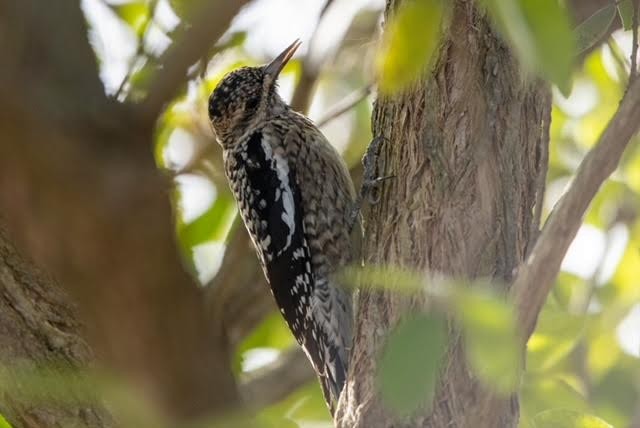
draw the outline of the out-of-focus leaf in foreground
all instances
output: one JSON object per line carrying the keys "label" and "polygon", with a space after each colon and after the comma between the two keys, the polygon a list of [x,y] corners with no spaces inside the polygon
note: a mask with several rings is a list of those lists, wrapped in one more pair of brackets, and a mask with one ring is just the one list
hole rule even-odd
{"label": "out-of-focus leaf in foreground", "polygon": [[112,6],[119,17],[123,20],[138,34],[140,34],[140,32],[147,23],[149,6],[146,1],[133,1],[130,2]]}
{"label": "out-of-focus leaf in foreground", "polygon": [[585,317],[572,314],[560,308],[547,304],[541,312],[536,329],[527,346],[527,371],[541,371],[550,370],[568,356],[575,347],[579,340],[583,338],[585,326]]}
{"label": "out-of-focus leaf in foreground", "polygon": [[570,85],[572,69],[575,53],[575,37],[571,29],[568,13],[557,0],[485,0],[485,4],[493,20],[512,45],[521,62],[525,67],[538,73],[543,77],[555,84],[566,96],[570,91]]}
{"label": "out-of-focus leaf in foreground", "polygon": [[383,399],[388,406],[399,414],[406,415],[410,414],[421,406],[430,406],[433,397],[439,370],[446,348],[446,323],[442,318],[425,315],[416,315],[403,320],[390,335],[384,349],[379,368],[378,379]]}
{"label": "out-of-focus leaf in foreground", "polygon": [[515,316],[511,306],[498,296],[487,292],[479,292],[472,287],[467,289],[461,287],[455,299],[456,315],[464,328],[465,347],[468,359],[479,378],[503,394],[507,394],[515,390],[519,384],[521,359],[515,326],[516,322]]}
{"label": "out-of-focus leaf in foreground", "polygon": [[631,30],[633,26],[633,7],[632,0],[623,0],[617,3],[617,7],[623,26],[624,30]]}
{"label": "out-of-focus leaf in foreground", "polygon": [[235,205],[231,196],[226,193],[220,193],[211,207],[200,216],[193,221],[183,226],[178,232],[181,242],[186,250],[191,249],[197,245],[210,241],[223,241],[233,220],[235,213]]}
{"label": "out-of-focus leaf in foreground", "polygon": [[445,3],[441,0],[415,0],[408,2],[404,2],[396,14],[388,24],[377,58],[377,65],[379,77],[379,88],[382,92],[389,93],[397,92],[407,88],[424,72],[429,64],[438,45],[442,22],[445,12]]}
{"label": "out-of-focus leaf in foreground", "polygon": [[575,29],[577,45],[577,52],[582,52],[590,48],[595,44],[602,39],[611,25],[616,15],[616,8],[614,3],[610,3],[599,10],[580,24]]}
{"label": "out-of-focus leaf in foreground", "polygon": [[0,428],[12,428],[8,421],[0,414]]}
{"label": "out-of-focus leaf in foreground", "polygon": [[[113,375],[95,371],[73,369],[63,364],[53,364],[49,366],[35,367],[29,364],[14,364],[10,366],[0,365],[0,397],[9,394],[17,401],[31,404],[41,404],[99,406],[104,402],[109,402],[109,411],[125,426],[152,426],[160,428],[165,427],[162,417],[152,403],[148,401],[134,387]],[[4,428],[1,422],[0,428]]]}
{"label": "out-of-focus leaf in foreground", "polygon": [[536,428],[614,428],[612,426],[601,419],[594,416],[574,411],[562,409],[555,409],[538,413],[533,419],[533,427]]}

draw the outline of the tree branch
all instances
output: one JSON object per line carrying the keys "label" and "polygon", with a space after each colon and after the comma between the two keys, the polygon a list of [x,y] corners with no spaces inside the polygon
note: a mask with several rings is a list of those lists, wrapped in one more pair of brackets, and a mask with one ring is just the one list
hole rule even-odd
{"label": "tree branch", "polygon": [[306,56],[302,60],[300,79],[293,93],[290,105],[294,110],[306,113],[310,107],[316,83],[320,75],[321,65],[324,61],[317,61],[311,62],[312,54],[311,50],[318,35],[318,29],[322,21],[334,0],[327,0],[319,14],[315,30],[309,41],[309,49]]}
{"label": "tree branch", "polygon": [[336,118],[349,111],[363,100],[371,93],[372,85],[368,85],[356,90],[347,96],[331,108],[325,114],[317,123],[319,129]]}
{"label": "tree branch", "polygon": [[526,342],[534,330],[538,315],[553,285],[560,268],[563,257],[581,225],[582,219],[591,201],[602,184],[615,170],[626,147],[632,136],[640,127],[640,80],[636,80],[629,88],[617,112],[601,136],[597,144],[587,155],[581,164],[569,189],[554,208],[542,231],[541,235],[527,259],[521,267],[513,284],[512,291],[518,312],[520,329]]}
{"label": "tree branch", "polygon": [[249,0],[225,1],[215,1],[205,0],[198,3],[192,25],[182,31],[176,42],[169,47],[159,60],[160,68],[149,85],[147,97],[140,106],[140,114],[145,121],[153,120],[157,117],[165,104],[174,97],[185,80],[189,67],[195,63],[224,33],[235,16]]}
{"label": "tree branch", "polygon": [[633,2],[632,30],[633,34],[632,39],[632,45],[630,63],[630,67],[629,82],[633,82],[637,76],[638,71],[637,68],[638,41],[638,18],[639,6],[637,2]]}
{"label": "tree branch", "polygon": [[137,121],[138,116],[122,120],[104,119],[110,106],[124,113],[124,106],[106,98],[86,35],[86,26],[78,1],[64,0],[55,8],[43,8],[39,0],[22,0],[18,2],[0,2],[0,53],[6,60],[0,73],[0,96],[5,102],[0,110],[0,211],[15,244],[41,267],[49,270],[76,302],[87,336],[102,366],[133,384],[141,396],[173,422],[195,421],[221,411],[228,412],[240,403],[230,366],[224,335],[212,328],[201,291],[185,270],[176,246],[171,205],[166,193],[170,183],[158,172],[151,152],[152,140],[151,128]]}
{"label": "tree branch", "polygon": [[276,361],[250,373],[247,380],[241,385],[240,393],[251,406],[255,408],[261,408],[276,403],[285,398],[294,391],[314,379],[314,373],[303,351],[297,346],[284,352]]}

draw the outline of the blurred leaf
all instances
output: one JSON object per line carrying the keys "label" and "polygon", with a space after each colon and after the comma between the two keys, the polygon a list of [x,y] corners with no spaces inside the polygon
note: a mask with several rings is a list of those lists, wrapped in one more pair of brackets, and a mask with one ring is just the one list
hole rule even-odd
{"label": "blurred leaf", "polygon": [[515,328],[516,322],[512,308],[500,297],[486,292],[479,292],[473,289],[461,289],[455,300],[456,315],[464,327],[465,348],[469,362],[480,379],[492,386],[499,392],[506,394],[515,390],[519,383],[521,370],[520,369],[522,356],[519,351],[518,341]]}
{"label": "blurred leaf", "polygon": [[494,21],[510,41],[520,59],[525,67],[537,71],[545,78],[558,86],[563,94],[568,94],[570,90],[570,81],[575,51],[575,44],[574,35],[570,27],[567,11],[559,4],[558,0],[485,0],[485,4]]}
{"label": "blurred leaf", "polygon": [[588,341],[588,346],[589,352],[587,358],[587,367],[589,372],[594,380],[598,380],[608,372],[616,364],[620,357],[621,351],[615,335],[615,331],[607,331],[597,335]]}
{"label": "blurred leaf", "polygon": [[65,361],[58,363],[52,363],[46,366],[35,366],[29,363],[21,363],[9,365],[0,365],[0,397],[10,396],[18,402],[24,402],[30,405],[50,404],[78,406],[80,404],[84,406],[102,405],[103,401],[109,403],[109,408],[118,418],[124,426],[151,426],[161,428],[165,427],[160,415],[152,404],[132,386],[112,374],[90,370],[83,370],[72,368]]}
{"label": "blurred leaf", "polygon": [[169,0],[170,5],[173,10],[177,16],[184,20],[188,19],[194,11],[194,7],[198,5],[198,1],[194,0]]}
{"label": "blurred leaf", "polygon": [[640,392],[638,386],[638,375],[640,372],[640,359],[624,354],[623,354],[609,372],[600,379],[593,382],[591,398],[597,415],[601,417],[611,424],[617,427],[631,427],[631,421],[638,410],[638,404],[640,401]]}
{"label": "blurred leaf", "polygon": [[134,101],[142,99],[146,94],[152,78],[158,70],[158,61],[153,57],[147,57],[143,65],[133,72],[128,82],[130,86],[127,97]]}
{"label": "blurred leaf", "polygon": [[570,376],[561,374],[550,374],[543,376],[526,372],[521,390],[522,414],[522,419],[531,421],[535,415],[551,408],[565,408],[577,411],[589,411],[589,406],[583,394],[578,391],[573,385],[575,382],[570,380]]}
{"label": "blurred leaf", "polygon": [[366,266],[362,268],[350,266],[340,272],[345,283],[355,288],[362,285],[368,287],[385,289],[397,292],[414,292],[424,290],[426,286],[425,278],[419,274],[411,272],[409,270],[392,267],[370,266]]}
{"label": "blurred leaf", "polygon": [[377,56],[377,67],[379,75],[379,87],[382,92],[391,93],[405,89],[411,84],[424,72],[431,61],[438,44],[443,19],[445,12],[445,5],[443,0],[416,0],[409,2],[404,2],[389,24],[385,32],[384,38]]}
{"label": "blurred leaf", "polygon": [[275,412],[271,413],[261,412],[256,419],[260,427],[267,428],[299,428],[300,426],[293,420],[287,417],[282,417],[283,413],[278,412],[278,413]]}
{"label": "blurred leaf", "polygon": [[613,428],[613,427],[601,419],[591,415],[574,411],[562,409],[555,409],[538,413],[533,419],[533,426],[536,428]]}
{"label": "blurred leaf", "polygon": [[615,3],[612,2],[600,9],[580,24],[575,28],[577,48],[577,52],[580,53],[590,48],[596,43],[601,40],[611,26],[616,14],[616,10]]}
{"label": "blurred leaf", "polygon": [[220,192],[215,201],[209,209],[195,220],[187,224],[178,231],[180,239],[186,249],[192,248],[200,244],[210,241],[223,241],[235,214],[235,205],[231,196],[227,193]]}
{"label": "blurred leaf", "polygon": [[[330,416],[317,380],[313,380],[293,393],[281,402],[262,410],[258,415],[258,421],[265,424],[267,427],[280,428],[279,422],[282,421],[284,414],[287,421],[323,421],[330,422]],[[307,426],[305,423],[300,425]]]}
{"label": "blurred leaf", "polygon": [[631,0],[621,0],[617,6],[619,15],[623,25],[624,30],[631,30],[633,26],[633,5]]}
{"label": "blurred leaf", "polygon": [[12,428],[8,421],[0,414],[0,428]]}
{"label": "blurred leaf", "polygon": [[419,407],[424,406],[430,407],[434,393],[439,369],[445,353],[447,340],[446,335],[446,324],[443,319],[426,315],[419,315],[410,317],[400,322],[390,335],[385,345],[379,367],[378,378],[382,396],[386,403],[395,411],[402,415],[409,415]]}
{"label": "blurred leaf", "polygon": [[527,347],[527,370],[532,371],[541,371],[548,370],[555,366],[572,351],[577,343],[583,336],[583,332],[585,328],[585,317],[578,316],[571,314],[560,308],[552,308],[547,305],[545,305],[540,315],[536,329],[529,341]]}
{"label": "blurred leaf", "polygon": [[240,345],[237,352],[241,354],[253,348],[272,348],[282,350],[290,348],[295,342],[291,333],[280,313],[276,311],[274,306],[274,312],[269,315],[265,319]]}
{"label": "blurred leaf", "polygon": [[131,2],[112,6],[116,14],[123,20],[138,34],[149,18],[149,7],[146,1],[133,1]]}
{"label": "blurred leaf", "polygon": [[638,287],[638,268],[640,265],[640,242],[634,239],[630,241],[614,276],[612,281],[617,292],[617,300],[630,306],[634,303],[640,300],[640,287]]}

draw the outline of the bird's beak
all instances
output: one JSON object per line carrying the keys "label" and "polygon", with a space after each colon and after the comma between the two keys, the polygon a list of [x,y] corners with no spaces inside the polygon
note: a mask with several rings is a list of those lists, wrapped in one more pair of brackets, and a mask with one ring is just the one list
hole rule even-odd
{"label": "bird's beak", "polygon": [[278,76],[284,67],[292,57],[302,42],[298,39],[297,39],[281,53],[270,63],[265,67],[265,73],[271,76],[275,80]]}

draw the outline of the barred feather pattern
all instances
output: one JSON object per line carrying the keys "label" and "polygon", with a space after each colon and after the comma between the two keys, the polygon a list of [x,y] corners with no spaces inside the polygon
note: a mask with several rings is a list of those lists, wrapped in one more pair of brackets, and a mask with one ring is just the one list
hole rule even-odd
{"label": "barred feather pattern", "polygon": [[326,401],[333,412],[346,379],[352,334],[352,304],[350,292],[340,284],[335,275],[339,268],[356,260],[357,255],[348,225],[349,210],[353,207],[355,192],[345,164],[340,156],[309,119],[287,108],[257,126],[251,127],[233,143],[223,144],[225,170],[242,217],[251,237],[272,293],[286,322],[311,362],[319,378]]}

